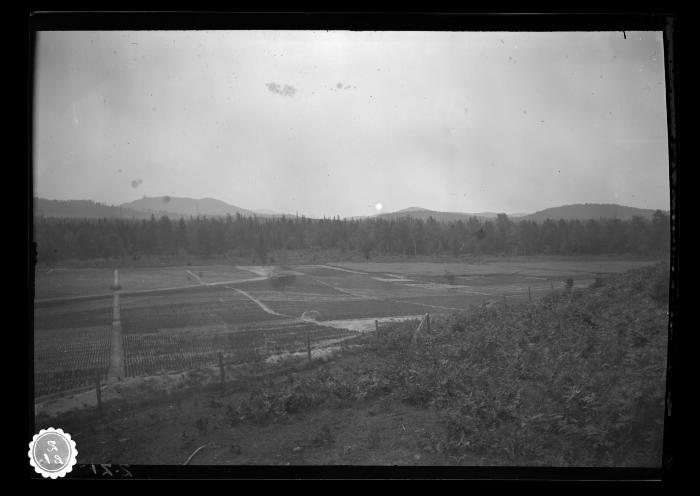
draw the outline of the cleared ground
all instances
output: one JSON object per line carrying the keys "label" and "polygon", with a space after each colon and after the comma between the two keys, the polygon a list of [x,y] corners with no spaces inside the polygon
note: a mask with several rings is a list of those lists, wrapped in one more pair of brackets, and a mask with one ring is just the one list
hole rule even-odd
{"label": "cleared ground", "polygon": [[[158,268],[120,269],[120,311],[127,376],[149,375],[188,369],[217,363],[219,351],[229,361],[260,360],[272,354],[304,349],[307,337],[315,345],[325,340],[353,336],[357,331],[345,330],[336,322],[445,313],[484,304],[506,305],[510,302],[537,297],[562,287],[564,279],[572,277],[575,287],[587,286],[597,277],[649,264],[654,262],[557,260],[550,262],[490,262],[478,265],[454,263],[351,263],[278,267],[189,266]],[[112,293],[113,271],[106,269],[56,269],[36,273],[36,296],[34,323],[35,392],[39,395],[93,386],[97,375],[104,377],[109,361],[109,338],[112,320]],[[305,314],[314,316],[316,323],[300,319]],[[347,325],[355,329],[367,327]]]}
{"label": "cleared ground", "polygon": [[[232,266],[220,265],[211,266],[193,266],[142,268],[119,268],[119,282],[122,287],[131,291],[188,287],[196,287],[204,283],[219,283],[257,277],[252,272]],[[113,282],[113,270],[101,268],[56,268],[37,271],[35,275],[35,298],[39,300],[110,293]]]}
{"label": "cleared ground", "polygon": [[361,263],[345,262],[332,264],[335,266],[357,271],[429,276],[439,276],[447,274],[468,276],[477,275],[513,274],[548,277],[561,277],[577,274],[612,274],[649,265],[649,261],[599,260],[585,261],[579,260],[565,261],[558,260],[549,262],[535,261],[523,261],[485,262],[481,264],[420,262],[414,263]]}

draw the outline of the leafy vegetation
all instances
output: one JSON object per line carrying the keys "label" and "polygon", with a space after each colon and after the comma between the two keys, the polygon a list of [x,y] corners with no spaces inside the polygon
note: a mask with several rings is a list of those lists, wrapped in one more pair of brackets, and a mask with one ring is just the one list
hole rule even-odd
{"label": "leafy vegetation", "polygon": [[241,422],[269,423],[321,407],[346,407],[380,397],[434,410],[446,427],[446,437],[434,435],[424,449],[442,453],[456,463],[480,457],[484,464],[579,466],[656,466],[660,465],[663,425],[667,330],[668,267],[665,263],[631,271],[594,284],[592,288],[554,292],[536,302],[490,308],[478,308],[434,319],[431,333],[412,339],[417,322],[397,324],[382,329],[379,335],[367,336],[359,365],[330,368],[322,365],[311,374],[289,376],[281,383],[268,382],[239,403],[228,404],[227,417],[233,426]]}
{"label": "leafy vegetation", "polygon": [[88,387],[94,387],[97,378],[105,379],[109,365],[109,358],[111,327],[106,326],[47,332],[40,332],[35,334],[34,345],[34,388],[37,396]]}

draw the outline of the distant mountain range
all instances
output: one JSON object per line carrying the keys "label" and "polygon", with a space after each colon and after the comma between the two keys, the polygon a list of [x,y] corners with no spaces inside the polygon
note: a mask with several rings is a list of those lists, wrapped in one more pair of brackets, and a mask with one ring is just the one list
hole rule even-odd
{"label": "distant mountain range", "polygon": [[[573,204],[545,209],[531,214],[520,213],[508,214],[509,218],[515,220],[526,220],[538,222],[542,222],[548,219],[557,220],[579,220],[583,221],[592,219],[596,220],[601,218],[627,220],[637,216],[650,220],[655,210],[643,209],[612,204]],[[375,217],[390,219],[409,217],[424,219],[431,217],[440,222],[447,222],[459,220],[467,220],[472,217],[480,219],[495,219],[499,213],[491,212],[465,213],[459,212],[444,212],[425,209],[418,207],[412,207],[391,213],[380,214]]]}
{"label": "distant mountain range", "polygon": [[38,198],[34,198],[34,215],[55,218],[128,218],[145,219],[150,218],[150,214],[127,208],[107,205],[87,200],[50,200]]}
{"label": "distant mountain range", "polygon": [[520,219],[541,222],[547,219],[560,220],[596,220],[601,218],[627,220],[637,216],[647,219],[651,219],[656,209],[644,209],[613,204],[573,204],[563,206],[545,209],[531,214],[520,217]]}
{"label": "distant mountain range", "polygon": [[[57,218],[107,218],[148,219],[153,215],[157,217],[165,215],[173,218],[202,216],[217,217],[240,214],[245,216],[271,217],[284,215],[267,210],[254,211],[235,206],[213,198],[197,199],[166,196],[162,197],[146,197],[130,202],[115,206],[106,205],[88,200],[51,200],[34,198],[34,215]],[[650,220],[655,210],[643,209],[613,204],[573,204],[550,208],[529,214],[510,214],[509,218],[516,220],[527,220],[542,222],[547,219],[558,220],[585,220],[602,218],[628,220],[637,215]],[[468,213],[464,212],[445,212],[430,210],[419,207],[411,207],[402,210],[375,215],[371,218],[394,219],[409,217],[426,220],[431,217],[440,222],[467,220],[472,217],[480,219],[495,219],[499,213],[493,212]]]}
{"label": "distant mountain range", "polygon": [[389,212],[376,215],[375,218],[392,219],[396,219],[405,217],[409,217],[426,220],[431,217],[440,222],[447,222],[461,220],[467,220],[472,217],[476,217],[480,219],[489,219],[496,218],[498,214],[494,212],[466,213],[462,212],[445,212],[426,209],[419,207],[412,207],[394,212]]}
{"label": "distant mountain range", "polygon": [[262,215],[251,210],[244,209],[213,198],[194,199],[190,198],[164,196],[162,197],[146,197],[127,203],[121,204],[120,207],[143,212],[152,213],[158,216],[164,215],[185,216],[183,217],[209,216],[211,217],[241,214],[245,216]]}
{"label": "distant mountain range", "polygon": [[283,215],[268,210],[254,211],[234,206],[220,200],[210,198],[198,199],[166,196],[162,197],[145,197],[134,201],[113,206],[103,204],[89,200],[50,200],[39,198],[34,198],[34,215],[55,218],[103,218],[148,219],[153,215],[157,217],[166,216],[175,218],[203,216],[214,217],[234,216],[239,213],[244,216],[253,216],[266,217]]}

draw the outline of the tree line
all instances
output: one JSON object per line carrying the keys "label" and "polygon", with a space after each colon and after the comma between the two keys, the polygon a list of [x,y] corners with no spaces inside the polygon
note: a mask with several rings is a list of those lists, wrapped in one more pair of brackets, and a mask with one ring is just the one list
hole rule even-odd
{"label": "tree line", "polygon": [[609,219],[587,220],[547,220],[540,223],[524,220],[514,221],[503,213],[492,219],[471,218],[465,221],[439,222],[432,217],[425,220],[408,217],[397,219],[368,218],[360,219],[285,217],[266,218],[237,216],[217,217],[195,217],[173,220],[165,216],[146,220],[126,219],[63,219],[36,217],[34,223],[34,238],[39,262],[51,264],[61,260],[183,255],[207,257],[229,255],[250,257],[261,263],[268,263],[271,252],[279,250],[338,249],[343,253],[354,252],[368,260],[377,255],[395,254],[420,256],[449,255],[458,257],[463,255],[614,254],[627,253],[649,255],[666,254],[670,247],[670,229],[669,214],[659,210],[649,219],[635,217],[629,220]]}

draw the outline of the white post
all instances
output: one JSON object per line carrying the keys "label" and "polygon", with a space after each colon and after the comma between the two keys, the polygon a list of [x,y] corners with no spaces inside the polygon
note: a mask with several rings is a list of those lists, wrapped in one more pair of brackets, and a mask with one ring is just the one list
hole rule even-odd
{"label": "white post", "polygon": [[120,312],[119,293],[115,291],[113,295],[113,309],[112,332],[110,351],[110,365],[108,371],[108,380],[111,382],[116,380],[120,380],[125,376],[124,363],[124,355],[121,324],[120,321]]}
{"label": "white post", "polygon": [[113,298],[113,323],[120,323],[120,310],[119,293],[114,293]]}

